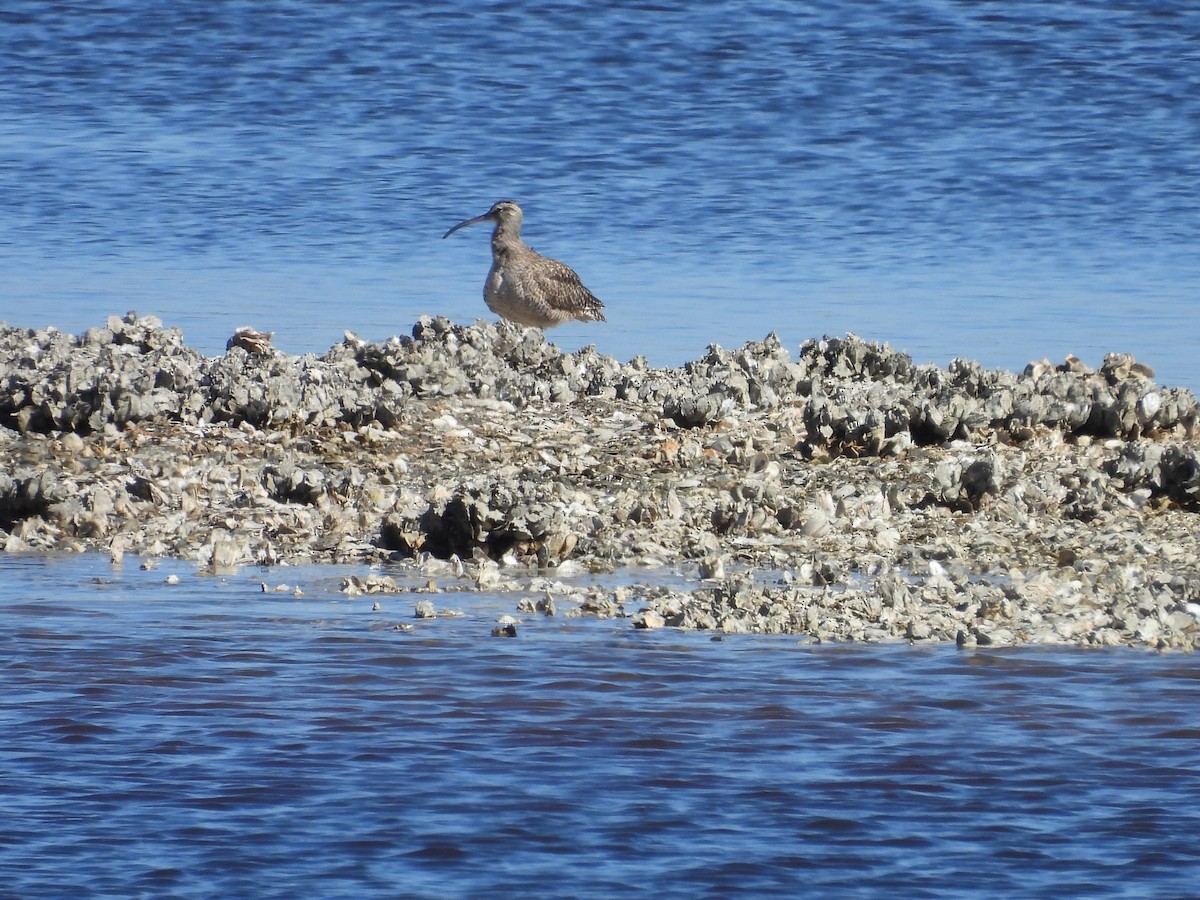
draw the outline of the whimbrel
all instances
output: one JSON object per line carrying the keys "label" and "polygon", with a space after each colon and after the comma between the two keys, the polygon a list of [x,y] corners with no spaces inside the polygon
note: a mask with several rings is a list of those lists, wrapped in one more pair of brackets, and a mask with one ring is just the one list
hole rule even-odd
{"label": "whimbrel", "polygon": [[572,320],[605,321],[602,302],[585,287],[577,274],[565,264],[540,255],[519,238],[523,215],[517,203],[511,200],[500,200],[484,214],[460,223],[445,233],[444,238],[463,227],[486,220],[495,223],[492,239],[493,262],[484,287],[484,298],[488,307],[503,318],[527,326],[547,328]]}

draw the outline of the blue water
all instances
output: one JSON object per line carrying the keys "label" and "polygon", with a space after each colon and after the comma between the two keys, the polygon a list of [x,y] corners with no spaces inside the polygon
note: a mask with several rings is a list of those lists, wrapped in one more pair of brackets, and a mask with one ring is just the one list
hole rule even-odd
{"label": "blue water", "polygon": [[[190,344],[216,354],[237,325],[273,330],[288,352],[323,351],[349,329],[376,340],[407,331],[420,314],[486,318],[480,290],[489,262],[485,228],[440,235],[505,196],[522,202],[530,244],[573,265],[607,306],[609,323],[559,328],[555,341],[666,366],[776,331],[791,348],[809,337],[853,331],[943,364],[959,354],[1008,368],[1073,352],[1096,365],[1107,351],[1132,351],[1168,383],[1200,389],[1200,7],[1188,0],[1034,3],[937,0],[584,4],[120,0],[82,4],[5,0],[0,18],[0,320],[80,331],[132,308],[183,328]],[[169,561],[148,573],[93,558],[0,556],[0,894],[22,897],[761,896],[1191,896],[1200,873],[1200,711],[1194,658],[1133,653],[806,646],[789,639],[633,632],[624,621],[527,618],[514,641],[490,637],[513,598],[450,596],[464,617],[414,623],[409,599],[349,600],[335,591],[342,569],[285,569],[212,579]],[[304,595],[260,593],[261,581],[302,583]]]}
{"label": "blue water", "polygon": [[[216,580],[169,561],[149,571],[88,556],[57,558],[8,556],[0,589],[0,799],[5,813],[0,855],[5,897],[312,897],[905,896],[1190,896],[1200,875],[1200,706],[1196,702],[1200,666],[1193,657],[1122,651],[959,652],[951,648],[811,646],[786,637],[712,640],[705,634],[633,631],[626,620],[523,617],[516,639],[490,637],[496,615],[515,611],[513,597],[439,594],[462,617],[415,621],[412,595],[350,598],[336,592],[338,569],[250,570]],[[259,582],[304,590],[263,594]]]}
{"label": "blue water", "polygon": [[959,354],[1009,368],[1074,352],[1095,365],[1109,350],[1129,351],[1157,368],[1161,382],[1200,388],[1200,312],[1200,7],[1190,0],[1039,2],[931,0],[629,4],[458,2],[424,3],[229,0],[206,4],[135,0],[78,5],[8,0],[0,15],[0,320],[81,331],[131,307],[183,327],[190,342],[210,354],[242,323],[277,332],[276,345],[293,352],[326,350],[347,327],[372,340],[406,332],[420,314],[443,314],[463,323],[488,315],[480,297],[489,254],[484,226],[440,240],[447,227],[508,196],[523,202],[530,244],[573,265],[609,307],[609,324],[565,326],[555,337],[568,350],[592,341],[606,354],[672,365],[699,356],[710,341],[732,346],[776,330],[791,347],[809,337],[853,331],[942,364]]}

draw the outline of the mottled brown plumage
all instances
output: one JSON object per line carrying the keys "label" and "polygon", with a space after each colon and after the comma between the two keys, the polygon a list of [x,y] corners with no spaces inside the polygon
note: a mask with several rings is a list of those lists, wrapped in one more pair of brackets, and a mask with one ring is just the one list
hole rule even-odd
{"label": "mottled brown plumage", "polygon": [[460,223],[449,230],[444,238],[463,227],[486,220],[495,224],[492,240],[493,263],[484,286],[484,298],[488,307],[503,318],[523,325],[547,328],[572,320],[605,321],[602,302],[587,289],[574,271],[562,263],[539,254],[522,241],[519,231],[524,217],[518,204],[511,200],[502,200],[495,203],[487,213]]}

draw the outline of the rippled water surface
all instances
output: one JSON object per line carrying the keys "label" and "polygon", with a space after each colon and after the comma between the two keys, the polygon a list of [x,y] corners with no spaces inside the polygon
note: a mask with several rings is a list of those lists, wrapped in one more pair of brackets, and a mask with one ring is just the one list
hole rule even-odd
{"label": "rippled water surface", "polygon": [[537,249],[570,262],[610,308],[608,325],[563,327],[556,336],[569,349],[590,341],[623,360],[641,352],[660,365],[696,358],[711,341],[732,346],[776,330],[791,347],[808,337],[854,331],[942,364],[959,354],[1007,367],[1074,352],[1095,365],[1106,351],[1131,351],[1158,368],[1161,381],[1199,388],[1197,286],[1200,282],[1200,7],[1190,0],[1038,2],[925,0],[591,4],[278,0],[180,4],[158,0],[73,4],[10,0],[0,13],[0,317],[13,324],[83,329],[132,307],[183,327],[190,342],[213,354],[242,323],[277,332],[276,344],[292,352],[327,349],[348,327],[373,340],[407,331],[419,314],[444,314],[464,323],[486,314],[480,295],[489,253],[483,226],[440,240],[447,227],[510,195],[526,206],[526,236]]}
{"label": "rippled water surface", "polygon": [[[690,4],[464,3],[113,0],[91,4],[5,0],[0,26],[0,320],[79,331],[132,307],[184,328],[188,342],[211,354],[243,323],[273,331],[288,352],[323,351],[349,327],[370,340],[405,332],[420,314],[480,317],[488,238],[482,226],[441,240],[446,228],[506,196],[522,201],[530,244],[573,265],[608,306],[608,324],[563,327],[556,341],[670,365],[777,330],[787,344],[849,330],[942,363],[959,354],[1015,369],[1034,358],[1130,351],[1156,367],[1161,381],[1200,389],[1200,201],[1200,7],[1191,2],[717,2]],[[411,598],[348,599],[336,592],[340,569],[290,569],[201,578],[186,563],[113,569],[106,559],[3,556],[0,560],[0,894],[20,897],[767,896],[1193,896],[1200,871],[1200,666],[1194,658],[1115,651],[960,652],[946,648],[812,646],[785,639],[632,631],[627,622],[530,617],[511,641],[489,633],[514,598],[447,595],[463,617],[413,621]],[[260,592],[262,580],[302,585],[303,594]]]}
{"label": "rippled water surface", "polygon": [[[205,578],[185,564],[113,568],[105,558],[0,558],[0,800],[5,811],[0,863],[5,896],[297,897],[606,896],[1189,896],[1199,875],[1200,665],[1193,657],[1114,651],[959,652],[951,648],[813,646],[786,639],[633,631],[624,620],[527,618],[514,640],[489,636],[496,615],[513,611],[513,598],[444,594],[434,599],[464,612],[461,617],[414,621],[411,596],[350,599],[336,592],[340,569],[296,568]],[[263,594],[262,580],[304,590]]]}

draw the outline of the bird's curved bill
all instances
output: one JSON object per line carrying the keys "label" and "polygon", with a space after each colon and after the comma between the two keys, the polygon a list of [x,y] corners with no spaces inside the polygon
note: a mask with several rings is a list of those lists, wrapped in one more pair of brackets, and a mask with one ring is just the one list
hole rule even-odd
{"label": "bird's curved bill", "polygon": [[443,235],[443,239],[449,236],[456,231],[465,227],[488,219],[489,215],[485,214],[464,221],[454,226]]}

